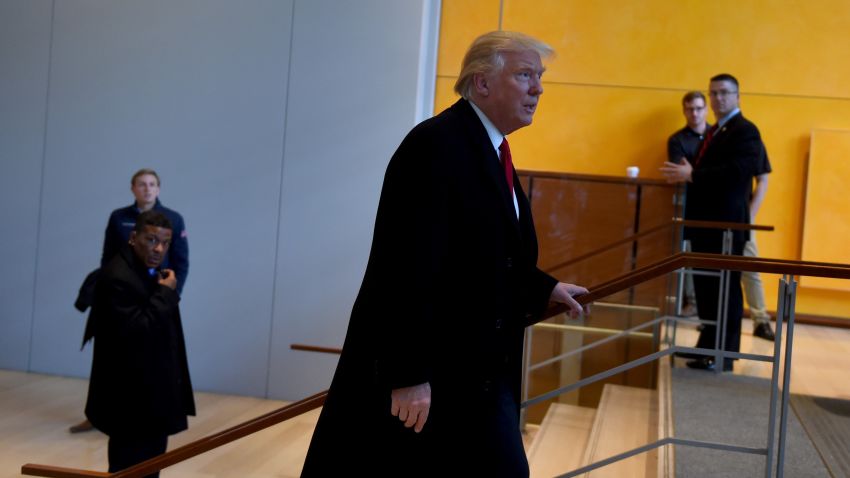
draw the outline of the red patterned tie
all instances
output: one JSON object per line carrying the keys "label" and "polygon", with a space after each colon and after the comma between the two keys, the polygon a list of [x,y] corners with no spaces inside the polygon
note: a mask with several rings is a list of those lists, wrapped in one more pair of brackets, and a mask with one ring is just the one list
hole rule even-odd
{"label": "red patterned tie", "polygon": [[502,138],[504,139],[499,147],[500,155],[500,160],[502,163],[504,170],[505,176],[510,194],[513,195],[513,168],[511,154],[508,142],[506,138]]}
{"label": "red patterned tie", "polygon": [[694,162],[693,167],[696,167],[699,163],[714,135],[716,131],[718,125],[716,124],[710,128],[702,144],[696,157]]}

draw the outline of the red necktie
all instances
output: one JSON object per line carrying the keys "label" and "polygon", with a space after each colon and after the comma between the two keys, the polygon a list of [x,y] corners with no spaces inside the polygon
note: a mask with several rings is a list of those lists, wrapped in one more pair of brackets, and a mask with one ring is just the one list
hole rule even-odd
{"label": "red necktie", "polygon": [[500,160],[502,163],[504,170],[505,176],[510,194],[513,195],[513,168],[511,154],[508,142],[506,138],[502,138],[504,139],[499,147],[500,155]]}
{"label": "red necktie", "polygon": [[707,148],[713,137],[718,125],[716,124],[710,128],[703,142],[695,159],[693,166],[696,167],[699,163]]}

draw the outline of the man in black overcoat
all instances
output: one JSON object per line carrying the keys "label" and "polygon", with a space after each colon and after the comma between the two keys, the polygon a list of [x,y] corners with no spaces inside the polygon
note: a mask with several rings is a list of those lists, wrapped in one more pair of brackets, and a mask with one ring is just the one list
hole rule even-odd
{"label": "man in black overcoat", "polygon": [[87,417],[96,428],[109,436],[108,453],[110,473],[118,471],[166,452],[167,436],[187,429],[187,415],[195,415],[195,409],[179,309],[176,276],[172,270],[159,268],[172,240],[172,223],[162,212],[151,210],[139,214],[127,246],[123,248],[102,268],[97,284],[85,340],[94,337],[94,350],[88,397],[85,411]]}
{"label": "man in black overcoat", "polygon": [[463,97],[448,109],[412,129],[391,159],[385,176],[366,273],[351,316],[343,350],[302,471],[302,476],[427,476],[450,475],[523,477],[529,475],[518,423],[524,326],[543,312],[551,299],[568,304],[574,314],[583,309],[571,296],[587,292],[581,287],[560,282],[536,268],[538,248],[529,204],[511,164],[510,151],[504,136],[531,123],[541,92],[542,58],[553,53],[550,47],[524,34],[496,31],[477,38],[466,55],[455,90]]}
{"label": "man in black overcoat", "polygon": [[[730,74],[721,74],[711,78],[709,92],[711,106],[717,122],[709,131],[693,165],[686,161],[681,164],[667,162],[662,170],[670,182],[688,182],[685,219],[729,222],[750,223],[750,199],[756,166],[766,153],[758,128],[741,114],[738,81]],[[720,343],[728,351],[739,352],[741,321],[743,313],[743,298],[740,281],[741,272],[731,271],[729,277],[729,294],[726,321],[726,333]],[[719,278],[697,275],[694,280],[700,320],[717,321],[719,284]],[[722,251],[723,229],[685,229],[685,237],[690,240],[693,252],[718,253]],[[715,349],[716,327],[708,324],[701,332],[696,348]],[[733,231],[732,254],[741,255],[748,237],[748,231]],[[688,362],[689,367],[702,369],[713,369],[715,365],[712,357],[703,357]],[[723,371],[731,371],[733,360],[727,359],[723,365]]]}

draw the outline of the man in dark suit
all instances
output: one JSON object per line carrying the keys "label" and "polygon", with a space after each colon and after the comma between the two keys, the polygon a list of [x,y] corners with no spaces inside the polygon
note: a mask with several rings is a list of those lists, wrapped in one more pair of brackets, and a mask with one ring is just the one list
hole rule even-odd
{"label": "man in dark suit", "polygon": [[129,239],[129,247],[123,247],[102,269],[96,287],[86,339],[93,337],[95,341],[88,397],[85,411],[87,417],[96,428],[109,436],[108,453],[110,473],[119,471],[165,452],[168,435],[187,429],[187,415],[194,415],[195,409],[178,303],[177,278],[171,269],[159,269],[172,241],[172,223],[163,213],[152,210],[139,215]]}
{"label": "man in dark suit", "polygon": [[[721,74],[711,78],[709,92],[712,109],[717,123],[710,129],[693,165],[687,161],[680,164],[666,162],[662,170],[669,182],[689,182],[685,215],[686,219],[746,223],[750,223],[750,198],[756,166],[766,152],[758,128],[742,116],[739,106],[739,83],[731,74]],[[732,271],[729,278],[729,294],[726,321],[726,336],[721,338],[721,345],[728,351],[738,352],[740,348],[740,335],[743,306],[740,272]],[[699,316],[703,320],[717,320],[719,287],[719,278],[700,275],[694,277]],[[721,253],[722,248],[722,229],[685,229],[685,237],[690,240],[693,252]],[[716,326],[708,325],[702,330],[696,346],[700,348],[713,349],[715,345]],[[733,231],[732,254],[742,255],[748,236],[747,231]],[[713,369],[715,365],[712,357],[702,357],[688,362],[689,367],[702,369]],[[733,360],[727,359],[722,366],[724,371],[732,370]]]}
{"label": "man in dark suit", "polygon": [[474,476],[528,476],[528,466],[522,446],[518,420],[524,326],[543,312],[550,300],[567,303],[574,315],[583,310],[572,296],[587,292],[583,287],[562,283],[537,269],[537,243],[529,205],[516,176],[504,136],[531,123],[541,92],[542,59],[553,53],[550,47],[524,34],[494,31],[475,40],[466,55],[455,89],[463,98],[448,109],[415,127],[405,138],[390,161],[384,181],[367,270],[353,310],[340,360],[302,471],[302,476],[436,476],[440,473]]}
{"label": "man in dark suit", "polygon": [[[160,185],[160,177],[154,169],[142,168],[131,177],[131,191],[136,201],[132,205],[114,210],[110,215],[105,233],[101,261],[102,268],[126,245],[134,227],[136,219],[143,211],[155,210],[164,214],[173,225],[173,234],[172,243],[163,259],[161,267],[171,269],[175,272],[178,294],[182,294],[189,268],[188,256],[189,252],[187,234],[183,218],[179,213],[162,205],[159,199]],[[83,313],[90,306],[94,289],[99,273],[98,269],[87,275],[74,306]],[[93,429],[92,425],[87,419],[70,427],[69,432],[74,433],[85,432]]]}

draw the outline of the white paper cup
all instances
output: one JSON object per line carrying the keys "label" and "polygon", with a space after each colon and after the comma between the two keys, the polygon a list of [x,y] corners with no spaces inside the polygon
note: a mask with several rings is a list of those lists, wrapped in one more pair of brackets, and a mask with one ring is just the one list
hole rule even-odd
{"label": "white paper cup", "polygon": [[634,178],[638,177],[639,173],[639,167],[635,166],[630,166],[626,168],[626,176],[630,178]]}

